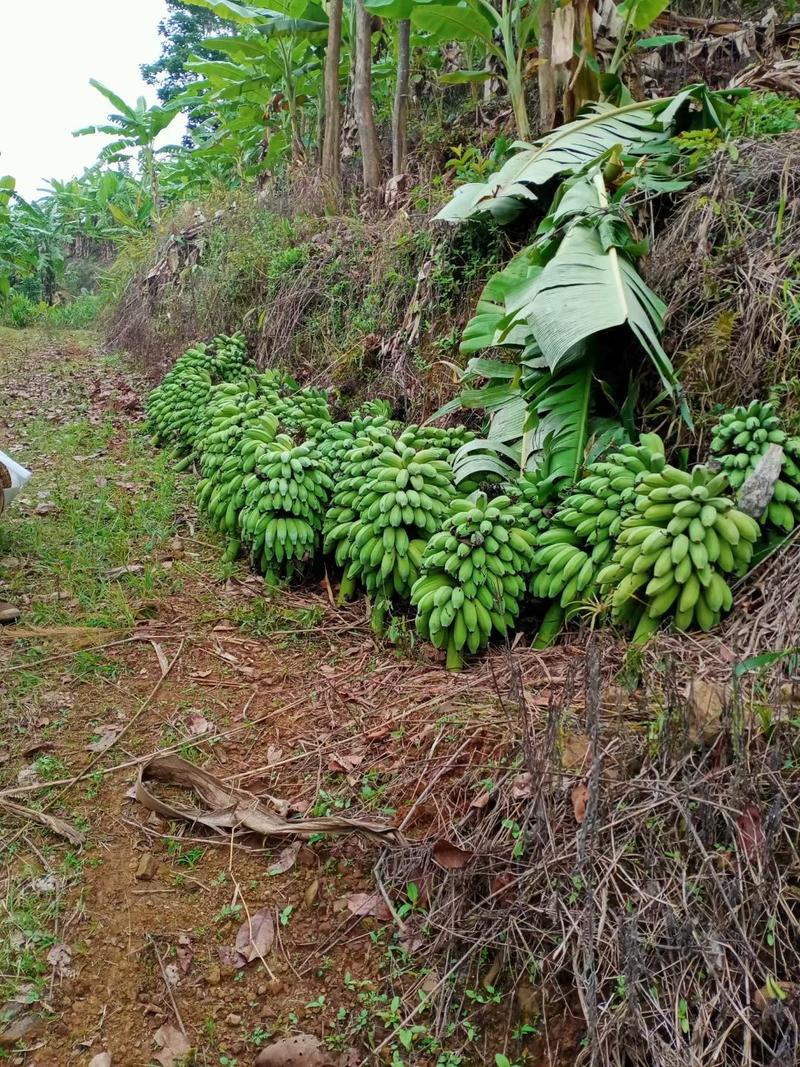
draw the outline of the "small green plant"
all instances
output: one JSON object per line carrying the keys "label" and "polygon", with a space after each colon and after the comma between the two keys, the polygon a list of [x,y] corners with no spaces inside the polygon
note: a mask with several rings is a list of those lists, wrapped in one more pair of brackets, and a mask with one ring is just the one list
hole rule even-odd
{"label": "small green plant", "polygon": [[242,914],[242,904],[232,904],[223,906],[213,917],[213,922],[220,923],[240,919]]}
{"label": "small green plant", "polygon": [[279,918],[281,926],[287,927],[294,911],[294,905],[288,905],[281,910]]}
{"label": "small green plant", "polygon": [[729,121],[729,132],[732,137],[757,138],[779,136],[800,127],[800,100],[789,96],[772,92],[761,93],[753,92],[741,98],[734,108]]}

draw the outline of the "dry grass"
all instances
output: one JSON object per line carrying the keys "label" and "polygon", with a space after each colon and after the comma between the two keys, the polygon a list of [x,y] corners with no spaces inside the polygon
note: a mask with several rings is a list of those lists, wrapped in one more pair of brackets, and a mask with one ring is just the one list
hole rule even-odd
{"label": "dry grass", "polygon": [[736,161],[724,150],[715,155],[707,180],[687,193],[677,212],[655,241],[647,270],[648,282],[669,301],[665,346],[674,356],[685,390],[701,422],[716,406],[745,402],[789,381],[800,369],[796,296],[793,302],[791,282],[800,253],[800,131],[773,139],[739,143]]}
{"label": "dry grass", "polygon": [[456,869],[442,870],[430,841],[405,854],[389,853],[377,870],[388,894],[399,900],[412,880],[422,888],[423,909],[408,920],[405,935],[440,980],[435,989],[436,1020],[444,1029],[478,993],[489,1000],[495,988],[515,987],[518,1014],[536,1016],[549,1045],[547,1062],[644,1067],[789,1065],[797,1063],[800,1000],[795,979],[800,961],[798,930],[798,737],[795,727],[778,727],[765,735],[738,696],[722,709],[711,744],[701,745],[691,729],[692,710],[671,683],[642,701],[649,728],[638,733],[604,701],[600,652],[590,643],[584,667],[554,693],[545,715],[530,708],[520,676],[513,683],[505,705],[515,715],[519,763],[493,784],[489,797],[454,820],[448,840],[462,850]]}

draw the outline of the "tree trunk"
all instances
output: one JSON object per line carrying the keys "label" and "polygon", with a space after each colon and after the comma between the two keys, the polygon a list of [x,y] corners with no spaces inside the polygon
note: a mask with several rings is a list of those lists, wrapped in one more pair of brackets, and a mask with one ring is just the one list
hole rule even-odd
{"label": "tree trunk", "polygon": [[410,60],[410,36],[411,26],[409,18],[398,21],[397,75],[392,120],[392,171],[394,176],[405,172],[407,164],[407,122],[409,98]]}
{"label": "tree trunk", "polygon": [[371,34],[372,16],[364,9],[363,0],[356,0],[356,35],[354,93],[354,108],[362,156],[362,163],[364,190],[368,197],[375,199],[381,183],[381,157],[374,116],[372,96],[372,45]]}
{"label": "tree trunk", "polygon": [[544,133],[554,128],[556,121],[556,94],[555,75],[552,62],[553,27],[552,0],[540,0],[539,27],[539,55],[538,78],[540,102],[540,132]]}
{"label": "tree trunk", "polygon": [[338,203],[341,185],[341,106],[339,96],[339,69],[341,54],[343,0],[330,0],[328,39],[324,73],[324,133],[321,168],[328,206],[334,209]]}
{"label": "tree trunk", "polygon": [[151,217],[151,226],[155,229],[160,219],[160,188],[154,150],[152,144],[143,147],[142,160],[143,170],[146,175],[150,188],[152,202]]}

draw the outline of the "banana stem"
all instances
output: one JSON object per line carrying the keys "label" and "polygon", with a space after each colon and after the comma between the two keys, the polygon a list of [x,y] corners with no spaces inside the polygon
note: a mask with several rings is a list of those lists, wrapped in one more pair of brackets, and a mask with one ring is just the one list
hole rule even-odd
{"label": "banana stem", "polygon": [[446,666],[448,670],[460,671],[463,667],[463,658],[461,650],[456,648],[453,637],[448,641],[446,660]]}
{"label": "banana stem", "polygon": [[561,629],[564,617],[564,611],[559,601],[554,601],[546,612],[532,646],[535,649],[540,650],[550,647],[556,639]]}
{"label": "banana stem", "polygon": [[353,578],[343,577],[340,586],[337,602],[340,606],[342,604],[351,597],[355,590],[355,581]]}

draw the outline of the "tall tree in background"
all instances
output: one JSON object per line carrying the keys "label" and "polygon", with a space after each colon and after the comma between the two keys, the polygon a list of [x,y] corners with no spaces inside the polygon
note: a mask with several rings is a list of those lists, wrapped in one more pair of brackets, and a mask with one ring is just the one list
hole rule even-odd
{"label": "tall tree in background", "polygon": [[[153,62],[140,65],[140,72],[145,83],[156,88],[157,97],[161,104],[167,104],[198,78],[186,65],[190,57],[199,52],[206,37],[227,31],[226,22],[210,11],[186,6],[179,0],[167,0],[168,15],[158,23],[158,33],[162,43],[160,55]],[[193,129],[202,124],[207,116],[196,110],[187,116],[187,128]],[[203,54],[210,59],[222,59],[222,54],[203,49]]]}
{"label": "tall tree in background", "polygon": [[410,46],[411,24],[410,19],[402,19],[398,22],[397,59],[397,75],[392,120],[392,174],[397,175],[405,171],[407,163],[407,129],[410,75]]}
{"label": "tall tree in background", "polygon": [[555,74],[552,61],[553,47],[553,23],[552,0],[540,0],[539,9],[539,52],[538,75],[540,118],[540,130],[546,131],[554,128],[556,120],[556,89]]}
{"label": "tall tree in background", "polygon": [[324,73],[324,133],[321,164],[322,177],[326,188],[325,193],[329,208],[334,208],[338,200],[341,183],[341,155],[340,151],[341,131],[341,106],[339,92],[339,69],[341,57],[343,0],[331,0],[328,13],[329,17],[328,34]]}
{"label": "tall tree in background", "polygon": [[381,184],[381,156],[374,115],[372,89],[372,15],[365,9],[363,0],[356,0],[356,30],[354,87],[353,100],[361,150],[364,190],[368,197],[374,200]]}

